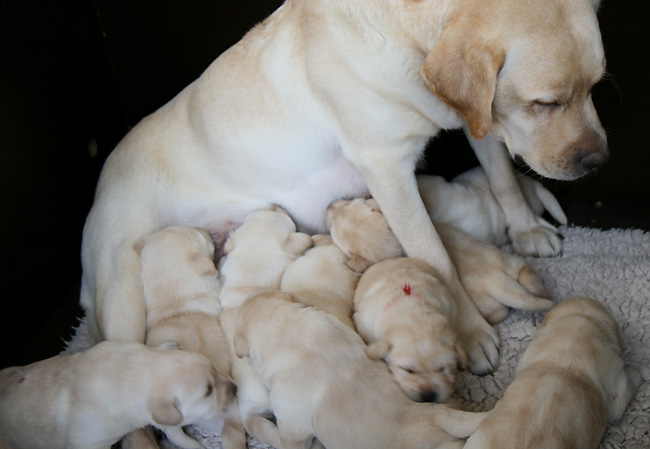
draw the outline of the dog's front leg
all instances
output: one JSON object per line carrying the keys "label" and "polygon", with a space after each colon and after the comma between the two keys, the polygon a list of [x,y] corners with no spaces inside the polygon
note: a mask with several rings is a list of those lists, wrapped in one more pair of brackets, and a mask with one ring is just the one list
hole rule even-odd
{"label": "dog's front leg", "polygon": [[473,139],[466,129],[467,137],[489,180],[491,189],[503,211],[506,218],[508,236],[516,253],[525,256],[553,257],[559,255],[562,249],[562,242],[557,229],[532,211],[525,199],[516,178],[507,150],[503,144],[490,135],[480,140]]}
{"label": "dog's front leg", "polygon": [[393,231],[409,257],[416,257],[430,264],[440,273],[458,304],[457,330],[468,354],[470,370],[476,374],[487,374],[496,368],[498,360],[498,338],[496,332],[484,319],[460,283],[458,275],[449,255],[435,229],[419,195],[413,165],[407,158],[400,160],[383,158],[375,164],[361,164],[360,171],[371,193],[379,205]]}

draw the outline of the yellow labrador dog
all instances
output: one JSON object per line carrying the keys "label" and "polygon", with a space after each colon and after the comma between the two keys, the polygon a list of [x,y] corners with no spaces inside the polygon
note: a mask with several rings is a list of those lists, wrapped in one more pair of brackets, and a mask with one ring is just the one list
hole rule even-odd
{"label": "yellow labrador dog", "polygon": [[468,128],[493,190],[508,217],[510,233],[524,250],[542,248],[541,255],[555,253],[557,235],[537,223],[517,187],[502,141],[541,175],[559,179],[574,179],[598,165],[606,156],[605,136],[588,92],[603,75],[605,63],[596,14],[597,0],[417,0],[287,0],[278,10],[217,59],[195,82],[129,132],[105,162],[83,233],[81,302],[95,338],[145,341],[145,316],[138,260],[132,244],[142,236],[174,224],[204,227],[218,243],[253,210],[272,203],[284,207],[303,231],[325,232],[325,210],[333,200],[373,195],[408,256],[420,258],[435,267],[458,302],[464,318],[459,331],[474,373],[491,372],[498,360],[498,338],[493,328],[484,320],[463,289],[454,266],[426,212],[413,173],[428,140],[442,128]]}
{"label": "yellow labrador dog", "polygon": [[219,380],[215,369],[207,358],[199,354],[178,350],[176,344],[165,344],[158,348],[151,348],[134,342],[103,342],[83,352],[69,355],[61,355],[22,367],[12,367],[0,371],[0,447],[4,444],[13,449],[33,448],[64,449],[108,449],[125,434],[147,425],[153,425],[163,430],[171,442],[182,448],[203,448],[198,442],[185,434],[181,427],[191,424],[214,421],[224,417],[230,387]]}
{"label": "yellow labrador dog", "polygon": [[331,237],[327,235],[318,234],[312,237],[315,246],[288,265],[283,275],[280,287],[282,291],[294,293],[299,300],[305,304],[331,314],[353,329],[355,328],[352,318],[354,292],[358,282],[360,274],[350,268],[348,264],[349,260],[339,247],[335,245]]}
{"label": "yellow labrador dog", "polygon": [[314,439],[328,449],[443,449],[461,449],[465,440],[478,426],[485,414],[456,410],[442,404],[422,404],[411,401],[398,387],[382,362],[372,360],[366,356],[366,346],[358,335],[334,316],[297,302],[292,293],[284,292],[267,292],[252,297],[245,302],[239,312],[234,344],[238,356],[247,358],[269,387],[271,405],[276,417],[282,449],[321,447]]}
{"label": "yellow labrador dog", "polygon": [[620,420],[638,385],[639,377],[622,361],[623,342],[615,320],[599,302],[585,298],[573,298],[562,302],[550,311],[519,362],[515,378],[495,407],[467,442],[465,449],[539,449],[544,448],[567,449],[596,449],[608,424]]}
{"label": "yellow labrador dog", "polygon": [[[435,224],[441,238],[457,268],[463,285],[483,316],[492,324],[498,323],[509,315],[509,307],[532,311],[548,310],[555,304],[546,298],[548,294],[541,280],[530,266],[526,265],[521,257],[504,253],[493,245],[477,239],[454,226],[439,223]],[[349,264],[360,270],[386,259],[403,256],[404,252],[375,201],[371,199],[340,200],[329,206],[327,213],[327,219],[333,241],[350,257]],[[457,327],[464,317],[459,309],[454,327]]]}
{"label": "yellow labrador dog", "polygon": [[369,358],[385,361],[398,384],[410,399],[420,402],[446,402],[453,390],[457,367],[464,368],[467,362],[466,355],[460,346],[454,325],[457,321],[457,306],[447,289],[439,279],[436,271],[425,262],[412,258],[393,258],[373,264],[361,277],[354,296],[354,322],[358,332],[368,346]]}

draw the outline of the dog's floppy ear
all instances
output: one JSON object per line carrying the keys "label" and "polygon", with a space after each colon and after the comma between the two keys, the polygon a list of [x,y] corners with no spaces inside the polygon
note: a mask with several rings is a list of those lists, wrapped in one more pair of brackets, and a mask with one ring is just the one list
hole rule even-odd
{"label": "dog's floppy ear", "polygon": [[217,271],[213,261],[206,254],[199,252],[194,252],[190,257],[190,264],[193,270],[197,273],[201,275],[215,275]]}
{"label": "dog's floppy ear", "polygon": [[312,244],[312,237],[304,233],[298,232],[294,232],[289,235],[286,240],[284,244],[284,248],[285,250],[294,254],[299,254],[307,250]]}
{"label": "dog's floppy ear", "polygon": [[380,340],[373,343],[368,346],[366,350],[366,353],[370,359],[375,360],[382,360],[386,357],[392,346],[390,342],[386,340]]}
{"label": "dog's floppy ear", "polygon": [[152,415],[152,418],[155,424],[169,426],[178,426],[182,421],[183,417],[176,405],[176,398],[171,399],[163,396],[159,393],[158,395],[149,401],[149,409]]}
{"label": "dog's floppy ear", "polygon": [[235,354],[240,358],[247,357],[249,356],[250,350],[247,338],[242,328],[242,324],[239,324],[236,329],[233,339],[233,346]]}
{"label": "dog's floppy ear", "polygon": [[440,99],[463,114],[471,135],[476,139],[483,139],[488,133],[492,124],[492,102],[495,94],[498,75],[505,62],[505,52],[496,41],[485,39],[471,23],[462,23],[458,21],[449,25],[443,32],[441,37],[427,57],[422,68],[422,74],[428,85]]}
{"label": "dog's floppy ear", "polygon": [[356,273],[362,273],[373,263],[359,255],[352,255],[352,257],[346,262],[346,266]]}

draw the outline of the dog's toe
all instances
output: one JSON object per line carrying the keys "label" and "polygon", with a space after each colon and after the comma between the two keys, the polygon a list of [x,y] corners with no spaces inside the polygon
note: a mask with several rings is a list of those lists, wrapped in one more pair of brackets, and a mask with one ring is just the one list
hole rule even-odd
{"label": "dog's toe", "polygon": [[513,233],[510,237],[514,251],[518,254],[523,256],[546,257],[555,257],[561,254],[562,250],[562,240],[557,229],[544,226],[537,226],[529,230]]}
{"label": "dog's toe", "polygon": [[473,374],[480,375],[486,375],[495,371],[498,366],[499,357],[498,346],[499,341],[495,330],[486,323],[490,331],[486,329],[478,329],[472,332],[468,337],[464,339],[465,343],[465,349],[468,356],[468,362],[469,369]]}

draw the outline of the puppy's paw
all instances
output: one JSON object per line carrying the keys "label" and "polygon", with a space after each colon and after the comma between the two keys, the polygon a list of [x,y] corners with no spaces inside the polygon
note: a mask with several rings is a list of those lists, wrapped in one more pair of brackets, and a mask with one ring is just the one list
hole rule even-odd
{"label": "puppy's paw", "polygon": [[547,257],[555,257],[561,254],[562,250],[562,238],[557,228],[541,220],[543,223],[526,230],[508,230],[508,236],[516,253],[522,256]]}
{"label": "puppy's paw", "polygon": [[495,371],[498,366],[499,353],[498,352],[499,339],[496,330],[485,321],[481,320],[482,324],[476,326],[472,329],[466,329],[459,332],[459,336],[462,342],[468,358],[468,365],[469,369],[473,374],[480,375],[486,375]]}

